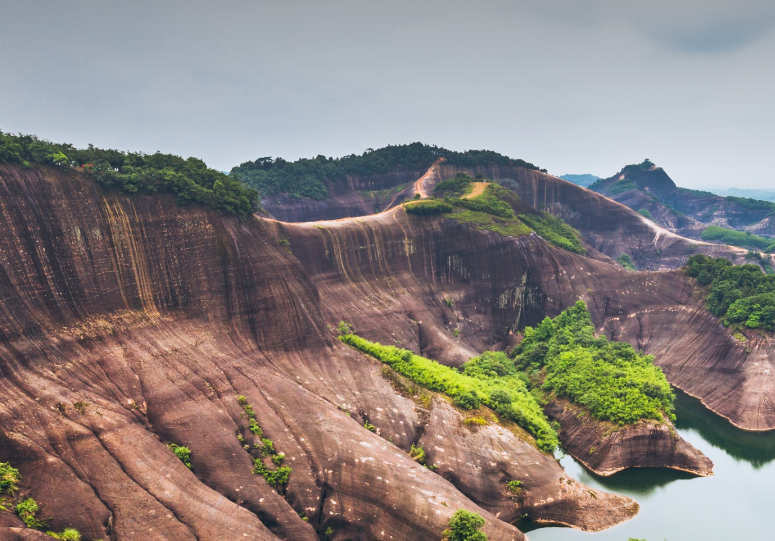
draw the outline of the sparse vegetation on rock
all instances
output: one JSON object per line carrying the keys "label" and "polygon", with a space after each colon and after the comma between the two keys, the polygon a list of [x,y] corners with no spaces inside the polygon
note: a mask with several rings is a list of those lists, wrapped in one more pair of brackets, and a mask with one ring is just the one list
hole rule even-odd
{"label": "sparse vegetation on rock", "polygon": [[[254,436],[256,441],[251,447],[248,443],[244,447],[251,456],[253,463],[253,473],[262,476],[270,486],[282,491],[289,481],[292,471],[290,467],[281,465],[285,458],[285,453],[277,452],[273,440],[263,437],[264,433],[259,424],[252,406],[244,395],[237,395],[237,401],[248,418],[249,430]],[[268,457],[274,466],[267,466],[264,460]],[[240,443],[245,441],[243,436]]]}
{"label": "sparse vegetation on rock", "polygon": [[174,443],[171,443],[167,445],[179,459],[180,459],[190,470],[192,466],[190,461],[191,453],[190,449],[184,446],[180,446]]}
{"label": "sparse vegetation on rock", "polygon": [[[557,436],[535,398],[528,390],[524,380],[517,374],[511,361],[503,354],[486,353],[466,363],[463,368],[463,374],[452,368],[444,366],[406,350],[371,342],[353,334],[340,336],[341,341],[386,363],[398,373],[431,390],[444,393],[454,399],[462,395],[475,394],[482,403],[492,408],[505,417],[523,427],[535,437],[538,447],[545,452],[552,452],[557,446]],[[496,369],[489,370],[493,365],[502,363],[501,357],[512,368],[498,377]]]}

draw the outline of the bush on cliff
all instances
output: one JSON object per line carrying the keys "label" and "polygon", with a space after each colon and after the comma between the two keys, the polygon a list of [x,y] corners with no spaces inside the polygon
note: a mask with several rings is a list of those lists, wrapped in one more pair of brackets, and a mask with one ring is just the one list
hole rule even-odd
{"label": "bush on cliff", "polygon": [[446,202],[438,200],[420,200],[415,202],[405,203],[403,206],[407,213],[419,215],[436,215],[448,213],[453,210],[452,206]]}
{"label": "bush on cliff", "polygon": [[196,158],[184,159],[178,156],[160,153],[148,154],[99,149],[90,145],[87,149],[77,149],[73,145],[53,143],[28,135],[13,135],[0,132],[0,163],[28,164],[34,163],[76,168],[89,174],[105,187],[114,187],[128,194],[147,194],[164,193],[175,194],[177,204],[198,203],[212,209],[244,217],[257,206],[257,192],[228,175],[207,167],[203,161]]}
{"label": "bush on cliff", "polygon": [[709,226],[701,232],[701,239],[708,241],[714,241],[733,246],[748,248],[754,248],[762,250],[767,250],[773,243],[773,239],[754,235],[749,232],[744,232],[716,226]]}
{"label": "bush on cliff", "polygon": [[[454,399],[465,396],[466,405],[473,404],[472,393],[481,403],[490,407],[506,418],[519,424],[535,437],[539,448],[545,452],[552,452],[557,444],[557,436],[535,398],[528,390],[523,378],[517,374],[512,365],[510,371],[502,369],[502,363],[511,364],[504,354],[484,354],[464,364],[463,374],[454,369],[417,355],[407,350],[368,341],[354,334],[340,336],[341,341],[384,362],[400,374],[428,389],[446,394]],[[491,376],[502,372],[501,376]]]}
{"label": "bush on cliff", "polygon": [[485,521],[483,517],[477,513],[459,509],[453,514],[448,523],[449,529],[443,532],[443,538],[447,541],[487,541],[488,537],[483,532],[479,531],[481,527],[485,525]]}
{"label": "bush on cliff", "polygon": [[707,307],[712,314],[720,318],[725,325],[742,326],[749,328],[760,328],[770,331],[775,331],[775,276],[764,274],[759,266],[751,264],[736,266],[724,258],[712,258],[698,254],[689,258],[685,269],[687,274],[696,279],[701,286],[709,286],[709,291],[706,297]]}
{"label": "bush on cliff", "polygon": [[662,420],[664,414],[673,419],[674,395],[661,369],[653,364],[653,357],[638,354],[629,344],[609,341],[603,336],[596,339],[590,314],[582,300],[553,319],[546,318],[535,328],[525,327],[524,339],[514,350],[516,367],[526,372],[537,387],[545,392],[565,398],[588,409],[594,417],[620,424],[630,424],[642,419]]}
{"label": "bush on cliff", "polygon": [[18,485],[21,481],[21,476],[19,471],[11,466],[10,463],[6,463],[0,462],[0,494],[5,493],[11,494],[18,490]]}

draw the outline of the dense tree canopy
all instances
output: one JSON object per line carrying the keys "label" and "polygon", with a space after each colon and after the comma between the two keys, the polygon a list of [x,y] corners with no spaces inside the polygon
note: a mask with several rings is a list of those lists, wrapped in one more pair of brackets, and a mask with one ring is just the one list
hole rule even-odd
{"label": "dense tree canopy", "polygon": [[425,171],[440,157],[444,157],[449,164],[466,167],[489,166],[517,166],[537,170],[536,166],[522,160],[510,158],[491,151],[454,152],[442,148],[417,142],[406,145],[389,146],[376,150],[369,149],[360,155],[353,154],[339,158],[333,158],[320,155],[312,159],[302,159],[292,162],[279,158],[266,157],[246,162],[232,169],[232,176],[259,190],[262,198],[287,192],[292,198],[322,200],[327,196],[326,182],[336,183],[345,181],[348,176],[366,176],[383,174],[398,170]]}
{"label": "dense tree canopy", "polygon": [[753,329],[759,327],[771,331],[775,330],[775,276],[764,274],[759,266],[750,264],[736,266],[724,258],[712,258],[699,254],[688,259],[686,270],[688,275],[697,279],[698,283],[703,286],[709,286],[709,292],[706,298],[708,310],[723,321],[725,325],[742,326]]}
{"label": "dense tree canopy", "polygon": [[28,135],[13,135],[0,132],[0,163],[18,164],[27,167],[32,163],[77,168],[90,175],[106,187],[115,187],[129,194],[143,194],[168,193],[175,194],[178,204],[199,203],[213,209],[240,216],[248,215],[257,203],[257,192],[222,172],[208,168],[204,162],[196,158],[184,159],[178,156],[160,153],[148,154],[99,149],[91,145],[85,149],[79,149],[70,144],[53,143]]}
{"label": "dense tree canopy", "polygon": [[592,415],[601,420],[608,420],[621,425],[633,423],[641,419],[662,420],[664,414],[672,418],[674,395],[661,369],[653,364],[653,357],[638,354],[628,343],[609,342],[604,335],[596,339],[590,314],[582,300],[553,319],[546,318],[536,328],[526,327],[523,340],[514,351],[516,367],[524,372],[545,392],[565,398],[588,409]]}

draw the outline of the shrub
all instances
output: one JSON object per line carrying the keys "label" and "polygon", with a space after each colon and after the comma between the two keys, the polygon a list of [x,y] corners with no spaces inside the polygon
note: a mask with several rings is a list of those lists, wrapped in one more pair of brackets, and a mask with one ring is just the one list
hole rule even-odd
{"label": "shrub", "polygon": [[410,448],[409,454],[411,458],[420,464],[425,465],[426,460],[427,456],[425,451],[423,447],[412,444]]}
{"label": "shrub", "polygon": [[47,520],[40,520],[37,516],[39,509],[37,502],[32,498],[26,498],[17,504],[16,508],[16,512],[19,517],[25,524],[28,528],[37,529],[45,529]]}
{"label": "shrub", "polygon": [[448,541],[487,541],[488,537],[484,533],[479,531],[481,527],[485,525],[485,521],[483,517],[477,513],[459,509],[453,514],[448,523],[449,529],[444,531],[443,534]]}
{"label": "shrub", "polygon": [[637,270],[631,258],[628,254],[621,254],[616,260],[620,265],[626,269],[631,270]]}
{"label": "shrub", "polygon": [[471,191],[471,183],[474,180],[468,175],[464,173],[458,173],[455,177],[441,182],[436,185],[434,189],[434,195],[437,197],[459,197]]}
{"label": "shrub", "polygon": [[650,219],[652,218],[652,215],[648,209],[642,208],[641,210],[640,208],[637,212],[643,216]]}
{"label": "shrub", "polygon": [[21,481],[21,476],[18,469],[14,468],[8,463],[4,463],[0,462],[0,494],[4,492],[9,493],[15,493],[18,489],[18,485]]}
{"label": "shrub", "polygon": [[49,531],[46,534],[57,539],[65,541],[81,541],[81,535],[77,529],[71,528],[67,528],[61,533],[57,533]]}
{"label": "shrub", "polygon": [[405,203],[403,206],[408,214],[427,215],[434,215],[448,213],[454,210],[450,204],[443,201],[431,199],[427,199],[425,200],[419,200],[415,202]]}
{"label": "shrub", "polygon": [[339,334],[342,335],[353,334],[354,330],[352,326],[344,321],[340,321],[337,327]]}
{"label": "shrub", "polygon": [[365,421],[363,427],[372,432],[376,432],[376,427],[367,421]]}
{"label": "shrub", "polygon": [[463,409],[468,410],[475,409],[480,406],[480,399],[474,390],[470,391],[464,392],[455,397],[453,401],[454,405]]}
{"label": "shrub", "polygon": [[180,459],[190,470],[192,466],[190,461],[191,453],[190,449],[186,447],[177,445],[173,443],[168,444],[168,446],[179,459]]}
{"label": "shrub", "polygon": [[512,480],[507,482],[507,487],[509,491],[513,494],[518,494],[522,492],[523,490],[522,486],[522,482],[518,480]]}

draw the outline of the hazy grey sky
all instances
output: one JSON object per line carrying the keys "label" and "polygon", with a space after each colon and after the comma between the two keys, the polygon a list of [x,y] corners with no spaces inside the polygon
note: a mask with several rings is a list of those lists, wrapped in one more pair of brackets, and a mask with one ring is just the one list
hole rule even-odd
{"label": "hazy grey sky", "polygon": [[319,154],[338,156],[390,144],[420,141],[458,150],[486,148],[531,161],[555,174],[586,173],[609,176],[626,164],[651,158],[683,186],[775,187],[775,0],[638,1],[614,0],[343,1],[51,0],[0,0],[0,129],[85,145],[195,155],[221,170],[260,156],[309,157]]}

